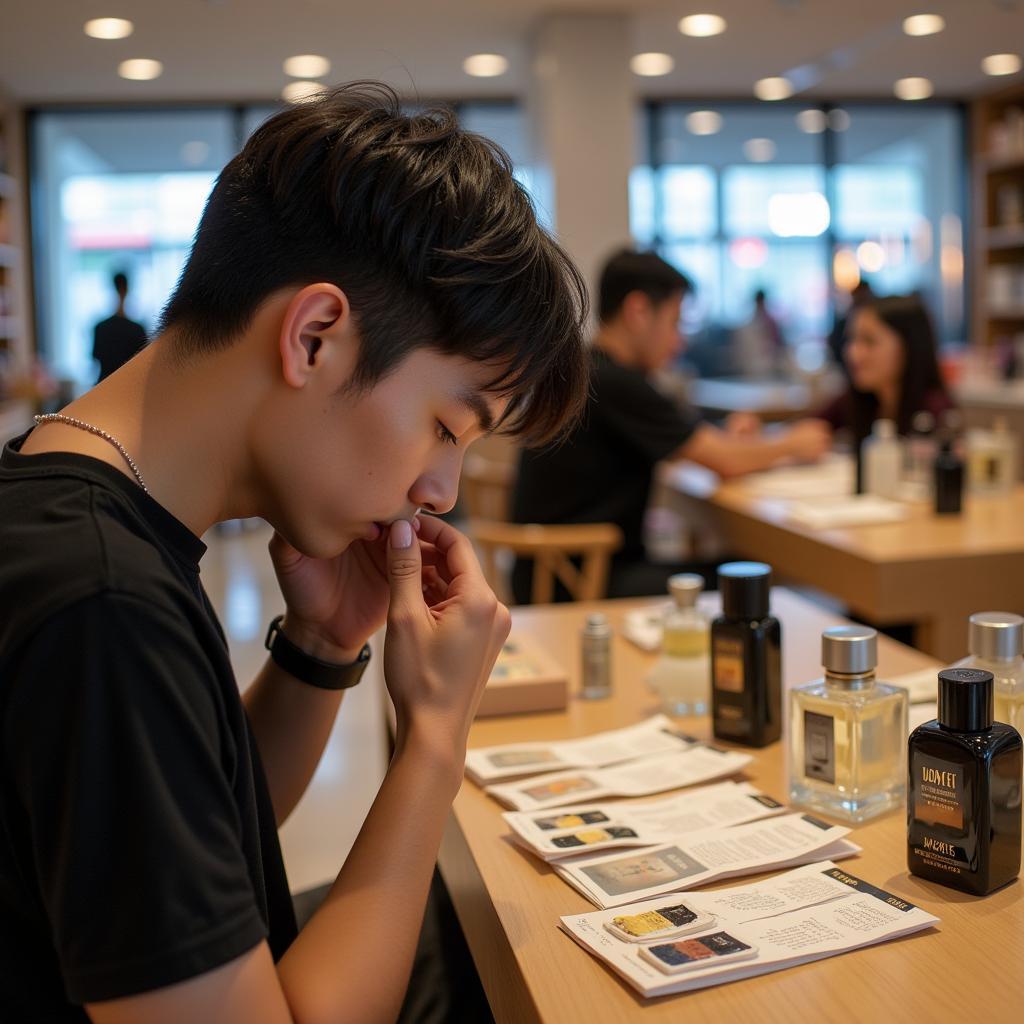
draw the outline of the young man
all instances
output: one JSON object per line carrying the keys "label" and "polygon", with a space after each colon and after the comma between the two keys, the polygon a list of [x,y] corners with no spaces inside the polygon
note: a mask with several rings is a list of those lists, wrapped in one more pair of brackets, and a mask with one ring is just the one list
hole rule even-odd
{"label": "young man", "polygon": [[[461,781],[467,733],[483,685],[509,627],[509,615],[488,589],[467,539],[428,513],[451,509],[466,445],[493,427],[538,438],[555,437],[579,410],[587,380],[581,333],[585,289],[569,260],[541,229],[504,153],[439,112],[405,117],[390,89],[361,84],[282,112],[261,127],[218,178],[158,338],[120,371],[4,450],[0,471],[0,1016],[5,1020],[267,1024],[392,1020],[401,1004],[445,817]],[[346,687],[359,680],[368,638],[387,619],[384,672],[397,714],[396,751],[375,803],[324,905],[297,936],[276,832],[313,775]],[[267,637],[272,654],[241,702],[222,633],[199,582],[200,535],[219,520],[258,514],[277,528],[270,547],[286,611]]]}
{"label": "young man", "polygon": [[[649,375],[666,366],[680,353],[683,341],[679,329],[681,303],[690,286],[688,279],[655,254],[623,250],[611,258],[601,273],[599,296],[599,330],[594,343],[589,401],[579,427],[564,444],[542,450],[523,450],[512,508],[516,522],[559,523],[614,522],[624,531],[624,546],[614,557],[609,580],[609,597],[664,593],[666,577],[682,567],[653,565],[646,560],[641,527],[656,462],[690,459],[728,477],[768,467],[785,458],[816,460],[827,450],[831,436],[825,424],[809,420],[764,437],[748,415],[736,417],[724,431],[702,420],[695,410],[679,407],[653,387]],[[512,576],[516,600],[529,601],[532,564],[519,561]]]}
{"label": "young man", "polygon": [[92,356],[99,366],[98,382],[111,375],[145,346],[148,338],[144,327],[126,316],[126,303],[129,287],[128,277],[122,271],[114,274],[112,281],[119,302],[113,315],[95,325]]}

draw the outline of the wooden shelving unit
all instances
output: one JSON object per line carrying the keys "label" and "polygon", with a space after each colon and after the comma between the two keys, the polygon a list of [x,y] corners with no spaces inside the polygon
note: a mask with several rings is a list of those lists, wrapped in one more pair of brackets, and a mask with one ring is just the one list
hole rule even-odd
{"label": "wooden shelving unit", "polygon": [[973,137],[974,219],[975,230],[972,341],[979,345],[1013,344],[1020,337],[1024,348],[1024,84],[1017,85],[975,100],[972,111]]}

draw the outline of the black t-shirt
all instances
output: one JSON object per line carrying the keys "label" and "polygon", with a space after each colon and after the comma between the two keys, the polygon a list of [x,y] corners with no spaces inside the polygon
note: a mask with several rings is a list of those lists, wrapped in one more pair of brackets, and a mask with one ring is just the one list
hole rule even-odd
{"label": "black t-shirt", "polygon": [[126,996],[196,976],[234,959],[266,938],[277,960],[297,933],[267,784],[229,660],[225,639],[198,577],[204,543],[120,471],[93,458],[63,453],[20,455],[21,437],[7,445],[0,460],[0,838],[0,1020],[83,1022],[82,1003]]}
{"label": "black t-shirt", "polygon": [[122,315],[114,314],[113,316],[96,324],[94,331],[93,356],[100,364],[98,381],[103,380],[131,358],[146,345],[148,339],[144,326]]}
{"label": "black t-shirt", "polygon": [[702,420],[696,411],[679,407],[653,386],[643,371],[622,366],[599,349],[592,350],[591,391],[582,422],[565,443],[550,449],[522,452],[513,503],[513,518],[515,522],[553,524],[607,522],[616,523],[624,533],[624,545],[616,558],[627,560],[644,558],[642,532],[643,518],[649,495],[653,466],[687,441]]}

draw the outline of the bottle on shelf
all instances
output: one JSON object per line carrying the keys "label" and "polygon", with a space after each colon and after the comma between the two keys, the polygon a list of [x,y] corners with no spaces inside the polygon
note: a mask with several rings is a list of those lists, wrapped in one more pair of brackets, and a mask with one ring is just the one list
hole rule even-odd
{"label": "bottle on shelf", "polygon": [[1007,495],[1015,486],[1017,474],[1017,451],[1016,440],[1009,430],[1004,417],[996,417],[991,430],[972,430],[968,436],[968,480],[972,493],[987,495]]}
{"label": "bottle on shelf", "polygon": [[609,697],[612,691],[611,666],[611,628],[605,615],[601,613],[588,614],[582,634],[582,681],[581,694],[584,699],[601,699]]}
{"label": "bottle on shelf", "polygon": [[708,674],[709,620],[697,607],[697,601],[704,585],[704,578],[697,574],[684,573],[670,576],[668,584],[673,603],[665,615],[662,626],[662,652],[647,680],[659,696],[666,713],[676,715],[702,715],[708,713],[710,702]]}
{"label": "bottle on shelf", "polygon": [[908,868],[912,874],[982,897],[1017,877],[1020,869],[1021,845],[1021,817],[1022,739],[1014,727],[993,721],[993,677],[990,672],[966,668],[950,668],[938,673],[938,718],[915,728],[908,742]]}
{"label": "bottle on shelf", "polygon": [[711,629],[712,728],[717,738],[758,747],[777,741],[781,735],[781,630],[780,622],[770,614],[771,567],[765,564],[753,562],[724,563],[717,572],[723,613],[713,621]]}
{"label": "bottle on shelf", "polygon": [[969,618],[968,657],[952,666],[990,671],[994,678],[994,720],[1013,726],[1020,733],[1024,728],[1024,617],[1013,613],[996,611],[976,613]]}
{"label": "bottle on shelf", "polygon": [[852,823],[862,822],[903,804],[906,779],[905,759],[908,711],[908,691],[876,680],[877,632],[863,625],[827,628],[822,635],[822,659],[825,677],[790,691],[789,793],[791,801]]}
{"label": "bottle on shelf", "polygon": [[887,419],[880,419],[875,421],[871,435],[862,442],[863,451],[862,455],[865,492],[885,498],[895,499],[899,496],[903,467],[903,446],[896,434],[895,422]]}
{"label": "bottle on shelf", "polygon": [[961,513],[964,476],[964,463],[954,449],[954,440],[947,436],[941,443],[939,452],[934,462],[935,514],[940,515],[955,515]]}

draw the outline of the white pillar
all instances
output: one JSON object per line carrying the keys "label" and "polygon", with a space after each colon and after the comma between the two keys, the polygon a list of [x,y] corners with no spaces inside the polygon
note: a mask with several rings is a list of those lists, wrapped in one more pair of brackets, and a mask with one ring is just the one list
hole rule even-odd
{"label": "white pillar", "polygon": [[559,238],[585,275],[593,294],[601,264],[613,249],[629,243],[628,177],[635,157],[637,110],[636,85],[629,67],[631,27],[626,15],[556,15],[543,19],[535,33],[528,108],[533,133],[535,164],[541,180],[540,196]]}

